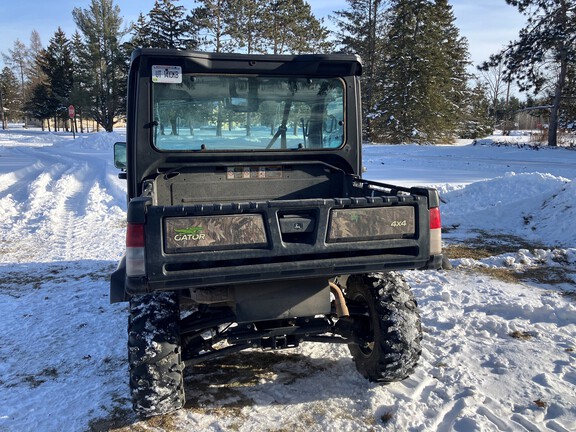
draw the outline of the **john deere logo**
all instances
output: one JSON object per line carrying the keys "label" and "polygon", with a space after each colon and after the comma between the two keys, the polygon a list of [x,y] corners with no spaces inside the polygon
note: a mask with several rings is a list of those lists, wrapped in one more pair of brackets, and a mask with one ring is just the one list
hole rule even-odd
{"label": "john deere logo", "polygon": [[194,240],[196,241],[205,239],[205,234],[203,233],[204,227],[191,227],[190,228],[180,229],[175,230],[176,233],[174,237],[174,241]]}

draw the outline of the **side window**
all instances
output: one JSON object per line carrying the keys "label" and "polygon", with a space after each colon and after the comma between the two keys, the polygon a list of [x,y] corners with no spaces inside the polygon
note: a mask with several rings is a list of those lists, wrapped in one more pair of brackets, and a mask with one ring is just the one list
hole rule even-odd
{"label": "side window", "polygon": [[327,104],[325,120],[324,121],[324,130],[323,139],[325,140],[324,147],[332,148],[340,146],[344,140],[344,119],[343,102],[341,93],[334,92],[329,99],[330,102]]}

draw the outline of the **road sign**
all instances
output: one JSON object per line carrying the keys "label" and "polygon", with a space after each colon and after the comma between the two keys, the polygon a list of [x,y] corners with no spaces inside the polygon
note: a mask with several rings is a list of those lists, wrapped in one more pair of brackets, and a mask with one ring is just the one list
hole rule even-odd
{"label": "road sign", "polygon": [[69,117],[71,118],[71,119],[75,117],[75,109],[73,105],[70,105],[68,108]]}

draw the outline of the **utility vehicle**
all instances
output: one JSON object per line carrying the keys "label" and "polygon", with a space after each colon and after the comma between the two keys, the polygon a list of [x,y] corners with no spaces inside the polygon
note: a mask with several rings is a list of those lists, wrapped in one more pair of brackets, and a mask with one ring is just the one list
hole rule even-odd
{"label": "utility vehicle", "polygon": [[128,186],[126,253],[111,278],[111,302],[129,301],[128,348],[131,394],[135,412],[144,417],[180,409],[185,404],[184,369],[194,372],[194,365],[251,348],[274,350],[297,347],[301,342],[347,343],[358,371],[370,380],[385,383],[406,379],[416,365],[421,352],[421,322],[415,298],[398,270],[440,268],[442,259],[439,197],[435,189],[422,187],[407,188],[362,179],[360,79],[362,66],[358,56],[340,54],[320,55],[290,55],[215,54],[141,48],[133,53],[129,70],[126,143],[115,144],[115,163]]}

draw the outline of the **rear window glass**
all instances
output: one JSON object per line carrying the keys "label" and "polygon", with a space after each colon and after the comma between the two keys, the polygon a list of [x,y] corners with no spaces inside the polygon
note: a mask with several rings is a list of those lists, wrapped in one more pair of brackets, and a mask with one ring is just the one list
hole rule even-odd
{"label": "rear window glass", "polygon": [[340,147],[344,142],[344,82],[336,78],[252,77],[253,76],[210,75],[184,75],[180,83],[153,82],[153,142],[156,149],[170,151],[211,151],[244,150],[271,151],[294,149],[332,149]]}

